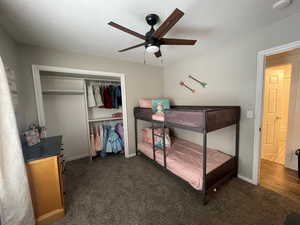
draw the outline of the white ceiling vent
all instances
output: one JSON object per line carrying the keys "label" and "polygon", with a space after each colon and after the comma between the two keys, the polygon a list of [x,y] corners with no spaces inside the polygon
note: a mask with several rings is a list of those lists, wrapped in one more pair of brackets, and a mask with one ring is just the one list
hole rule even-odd
{"label": "white ceiling vent", "polygon": [[292,2],[292,0],[281,0],[277,1],[277,2],[273,4],[273,9],[282,9],[288,7]]}

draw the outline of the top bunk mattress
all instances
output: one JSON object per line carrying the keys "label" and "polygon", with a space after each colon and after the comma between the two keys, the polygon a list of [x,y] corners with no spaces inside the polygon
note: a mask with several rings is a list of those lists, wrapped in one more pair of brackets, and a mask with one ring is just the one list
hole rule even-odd
{"label": "top bunk mattress", "polygon": [[[202,146],[193,143],[182,139],[174,138],[171,148],[167,148],[166,151],[167,156],[166,159],[167,169],[176,175],[180,177],[189,183],[193,187],[198,190],[202,190],[203,175],[202,168],[203,151]],[[223,164],[234,157],[214,149],[208,148],[207,151],[207,174]],[[139,151],[143,152],[149,158],[153,159],[153,152],[152,145],[144,142],[139,142],[138,147]],[[163,150],[156,150],[156,160],[160,165],[164,165]]]}
{"label": "top bunk mattress", "polygon": [[223,128],[235,124],[239,121],[240,117],[240,106],[211,106],[207,107],[203,106],[170,106],[172,107],[163,114],[153,113],[152,114],[152,110],[148,108],[135,107],[134,112],[135,118],[143,120],[152,121],[165,122],[167,126],[172,127],[176,127],[195,131],[202,132],[206,129],[207,132]]}

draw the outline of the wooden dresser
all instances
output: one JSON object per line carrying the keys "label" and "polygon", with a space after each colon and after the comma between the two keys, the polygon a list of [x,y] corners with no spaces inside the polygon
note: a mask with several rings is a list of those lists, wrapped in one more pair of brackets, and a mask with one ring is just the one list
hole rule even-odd
{"label": "wooden dresser", "polygon": [[25,159],[31,194],[37,225],[42,225],[51,223],[58,219],[63,217],[65,213],[64,206],[64,198],[63,175],[63,161],[61,151],[61,146],[62,136],[57,136],[55,137],[50,137],[42,140],[39,144],[29,147],[23,148],[24,159]]}

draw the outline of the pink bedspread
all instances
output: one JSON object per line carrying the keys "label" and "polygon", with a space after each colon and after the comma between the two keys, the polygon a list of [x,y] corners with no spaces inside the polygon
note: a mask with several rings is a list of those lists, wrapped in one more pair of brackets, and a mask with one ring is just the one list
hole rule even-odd
{"label": "pink bedspread", "polygon": [[[191,184],[195,189],[200,190],[202,189],[202,155],[203,153],[202,146],[192,143],[186,140],[175,138],[172,142],[171,148],[167,149],[167,169],[176,175],[180,177]],[[207,155],[207,173],[208,173],[221,165],[233,157],[217,150],[208,148]],[[152,145],[147,143],[142,142],[138,144],[138,149],[151,159],[153,159],[153,154]],[[161,165],[163,165],[163,151],[157,149],[156,154],[156,161]]]}

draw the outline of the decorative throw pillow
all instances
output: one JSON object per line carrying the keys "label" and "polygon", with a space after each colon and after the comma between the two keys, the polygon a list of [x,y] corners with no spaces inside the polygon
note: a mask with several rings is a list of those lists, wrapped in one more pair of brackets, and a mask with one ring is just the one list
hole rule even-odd
{"label": "decorative throw pillow", "polygon": [[152,102],[152,110],[155,114],[157,112],[161,113],[164,112],[169,109],[170,109],[170,103],[169,99],[165,98],[161,99],[153,99]]}

